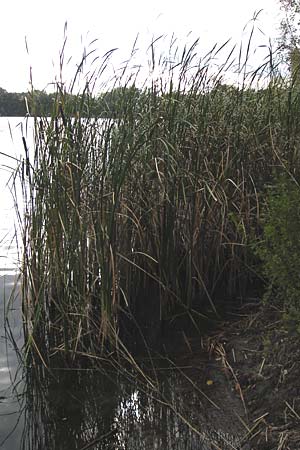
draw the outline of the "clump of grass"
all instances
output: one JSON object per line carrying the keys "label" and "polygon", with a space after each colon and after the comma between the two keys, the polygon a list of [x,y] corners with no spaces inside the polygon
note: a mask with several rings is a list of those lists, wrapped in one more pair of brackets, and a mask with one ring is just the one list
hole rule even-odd
{"label": "clump of grass", "polygon": [[[108,341],[114,347],[125,332],[121,322],[127,314],[137,325],[138,335],[134,339],[141,339],[144,332],[153,341],[157,336],[162,321],[172,318],[178,311],[188,314],[205,312],[209,308],[217,313],[216,299],[242,295],[253,280],[253,254],[248,244],[259,233],[260,199],[263,188],[283,162],[291,167],[298,167],[298,110],[297,93],[283,80],[274,76],[273,57],[269,65],[249,74],[245,72],[246,63],[241,65],[240,84],[236,86],[223,85],[222,78],[232,53],[231,49],[225,64],[214,74],[211,69],[215,55],[221,50],[215,47],[204,59],[198,58],[196,42],[181,52],[177,49],[172,57],[155,59],[155,42],[150,47],[152,58],[149,78],[138,83],[138,73],[131,71],[129,62],[115,79],[113,96],[105,95],[97,99],[92,90],[95,80],[91,78],[79,95],[74,95],[74,82],[69,90],[58,83],[51,117],[35,117],[35,134],[34,155],[31,159],[27,150],[21,175],[24,186],[26,209],[24,233],[23,301],[28,341],[34,343],[46,365],[50,354],[65,354],[70,361],[87,349],[99,352]],[[264,88],[254,89],[255,82],[269,69],[269,77]],[[103,77],[106,56],[100,71]],[[154,77],[154,68],[159,75]]]}

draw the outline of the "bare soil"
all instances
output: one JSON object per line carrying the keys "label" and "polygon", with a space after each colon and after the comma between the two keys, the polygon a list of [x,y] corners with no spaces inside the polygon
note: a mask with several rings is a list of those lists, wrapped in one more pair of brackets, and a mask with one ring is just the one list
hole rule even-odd
{"label": "bare soil", "polygon": [[218,361],[220,369],[226,376],[231,388],[240,399],[244,407],[246,420],[243,419],[246,434],[239,447],[254,450],[300,450],[300,336],[292,325],[288,327],[282,318],[282,311],[268,307],[248,304],[230,317],[215,334],[206,340],[206,346],[211,357]]}

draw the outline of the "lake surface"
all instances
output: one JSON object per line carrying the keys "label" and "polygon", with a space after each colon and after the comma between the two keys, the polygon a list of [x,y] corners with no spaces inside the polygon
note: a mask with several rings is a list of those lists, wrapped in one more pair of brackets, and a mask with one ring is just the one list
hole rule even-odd
{"label": "lake surface", "polygon": [[[18,159],[22,153],[22,145],[20,125],[21,118],[6,118],[0,117],[0,246],[0,447],[7,450],[18,449],[20,444],[24,421],[22,416],[19,395],[23,390],[20,372],[18,372],[19,362],[17,356],[15,345],[22,347],[22,326],[20,300],[18,296],[18,279],[17,275],[18,254],[16,242],[16,225],[14,203],[13,197],[11,192],[13,171],[16,167]],[[9,327],[4,326],[7,318],[9,318]]]}
{"label": "lake surface", "polygon": [[[118,361],[112,361],[109,367],[100,366],[93,371],[87,369],[73,370],[48,369],[41,365],[27,364],[24,358],[22,330],[22,319],[18,279],[18,252],[16,236],[18,232],[13,198],[10,191],[12,171],[23,153],[21,118],[0,118],[0,152],[8,155],[0,154],[0,203],[1,207],[0,234],[0,450],[85,450],[89,449],[114,450],[185,450],[238,449],[240,438],[246,433],[236,416],[243,417],[243,411],[239,401],[226,383],[225,377],[214,361],[210,361],[201,351],[200,338],[194,337],[193,347],[197,350],[191,353],[183,338],[177,337],[180,357],[175,368],[171,359],[156,358],[152,360],[138,358],[136,362],[141,370],[139,375],[129,367],[118,366]],[[32,146],[29,120],[28,145]]]}

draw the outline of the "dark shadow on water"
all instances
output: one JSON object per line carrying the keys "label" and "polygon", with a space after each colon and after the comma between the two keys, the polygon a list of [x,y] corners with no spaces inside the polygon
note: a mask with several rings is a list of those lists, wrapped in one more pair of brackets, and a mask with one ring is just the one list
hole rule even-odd
{"label": "dark shadow on water", "polygon": [[[119,361],[113,361],[97,370],[48,370],[40,364],[26,369],[26,397],[25,424],[21,450],[85,450],[89,449],[134,450],[188,450],[239,449],[238,442],[244,431],[233,412],[243,415],[239,404],[230,392],[223,392],[220,381],[214,372],[216,366],[198,355],[196,359],[182,362],[182,367],[175,367],[170,360],[163,359],[139,364],[139,373],[119,365],[120,370],[115,369]],[[215,387],[209,391],[205,387],[207,378],[214,376]]]}
{"label": "dark shadow on water", "polygon": [[[165,341],[165,346],[176,347],[177,357],[174,363],[170,358],[156,356],[151,359],[140,357],[129,364],[111,357],[109,362],[98,363],[97,369],[65,370],[52,368],[50,372],[41,362],[27,359],[22,366],[17,356],[23,344],[21,310],[18,298],[13,290],[16,285],[16,275],[0,276],[1,314],[0,363],[0,436],[0,448],[6,450],[86,450],[90,449],[109,450],[189,450],[240,449],[239,441],[246,434],[241,422],[245,420],[243,409],[236,395],[231,391],[221,370],[201,349],[199,336],[194,335],[193,353],[181,337],[173,335],[172,342]],[[15,299],[10,304],[9,320],[4,327],[8,301],[12,292]],[[206,384],[211,379],[213,384]]]}
{"label": "dark shadow on water", "polygon": [[[236,416],[243,418],[243,410],[239,401],[226,383],[225,377],[217,366],[200,348],[199,334],[193,333],[193,353],[181,336],[173,332],[171,340],[165,339],[163,345],[166,354],[168,346],[178,353],[173,363],[170,358],[157,356],[140,357],[128,363],[111,357],[109,362],[98,363],[96,369],[55,369],[53,363],[51,371],[43,366],[40,360],[29,359],[21,362],[21,349],[23,342],[21,309],[16,287],[17,276],[8,274],[0,278],[1,314],[0,363],[0,448],[6,450],[86,450],[90,449],[109,450],[187,450],[240,449],[239,441],[246,432]],[[207,380],[213,380],[213,386],[207,385]]]}

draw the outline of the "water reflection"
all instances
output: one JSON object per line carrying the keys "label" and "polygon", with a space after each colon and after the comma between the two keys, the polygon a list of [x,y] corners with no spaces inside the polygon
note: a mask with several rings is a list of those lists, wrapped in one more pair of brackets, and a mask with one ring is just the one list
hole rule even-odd
{"label": "water reflection", "polygon": [[18,160],[23,151],[22,142],[21,124],[25,120],[17,117],[5,118],[7,117],[0,117],[0,205],[1,209],[0,224],[0,275],[7,273],[13,274],[16,270],[17,254],[17,248],[15,236],[16,232],[16,220],[14,200],[12,195],[13,183],[13,175],[18,163]]}
{"label": "water reflection", "polygon": [[[19,361],[17,348],[22,346],[22,326],[20,304],[20,300],[17,295],[18,279],[16,275],[0,275],[0,448],[7,450],[15,450],[19,448],[21,437],[23,430],[22,405],[22,396],[23,388]],[[9,319],[9,327],[7,320],[5,319]]]}
{"label": "water reflection", "polygon": [[[224,376],[217,366],[199,351],[191,355],[182,349],[180,359],[176,361],[178,368],[168,359],[160,359],[146,362],[142,359],[137,361],[141,371],[135,370],[112,358],[109,365],[103,363],[95,370],[84,369],[76,370],[46,369],[41,362],[27,359],[21,367],[17,349],[22,347],[22,325],[20,303],[17,294],[17,276],[8,275],[0,277],[1,287],[1,324],[5,323],[5,316],[10,298],[9,327],[1,328],[0,349],[0,444],[4,450],[85,450],[89,449],[112,450],[159,450],[186,450],[239,449],[239,441],[245,430],[236,417],[240,416],[244,420],[240,402],[224,381]],[[213,380],[213,386],[207,386],[207,379]]]}
{"label": "water reflection", "polygon": [[115,435],[113,425],[118,403],[118,398],[116,394],[116,383],[107,376],[100,375],[96,376],[89,372],[67,371],[55,371],[50,373],[41,367],[37,370],[28,369],[27,388],[26,423],[22,449],[73,449],[96,448],[93,443],[101,437],[101,448],[111,448],[106,445],[115,445]]}
{"label": "water reflection", "polygon": [[[116,370],[110,366],[95,371],[85,370],[48,370],[40,364],[27,369],[27,380],[25,426],[21,450],[39,450],[45,449],[68,450],[104,449],[119,450],[135,449],[140,450],[160,449],[167,450],[190,450],[235,449],[240,448],[238,442],[244,430],[232,423],[234,416],[232,408],[237,406],[232,398],[223,399],[230,402],[226,405],[227,411],[220,407],[201,390],[195,379],[191,380],[192,373],[180,373],[173,368],[162,370],[163,375],[157,374],[152,379],[151,387],[132,372]],[[224,413],[229,415],[224,421]],[[148,380],[151,375],[147,373]],[[216,397],[220,398],[217,392]]]}
{"label": "water reflection", "polygon": [[18,277],[16,276],[18,260],[18,252],[16,236],[17,225],[14,200],[12,193],[13,187],[13,175],[19,159],[23,151],[21,123],[25,124],[24,119],[16,117],[0,117],[0,248],[0,448],[6,450],[19,450],[24,425],[22,413],[23,391],[20,362],[18,356],[23,344],[21,307],[18,295]]}

